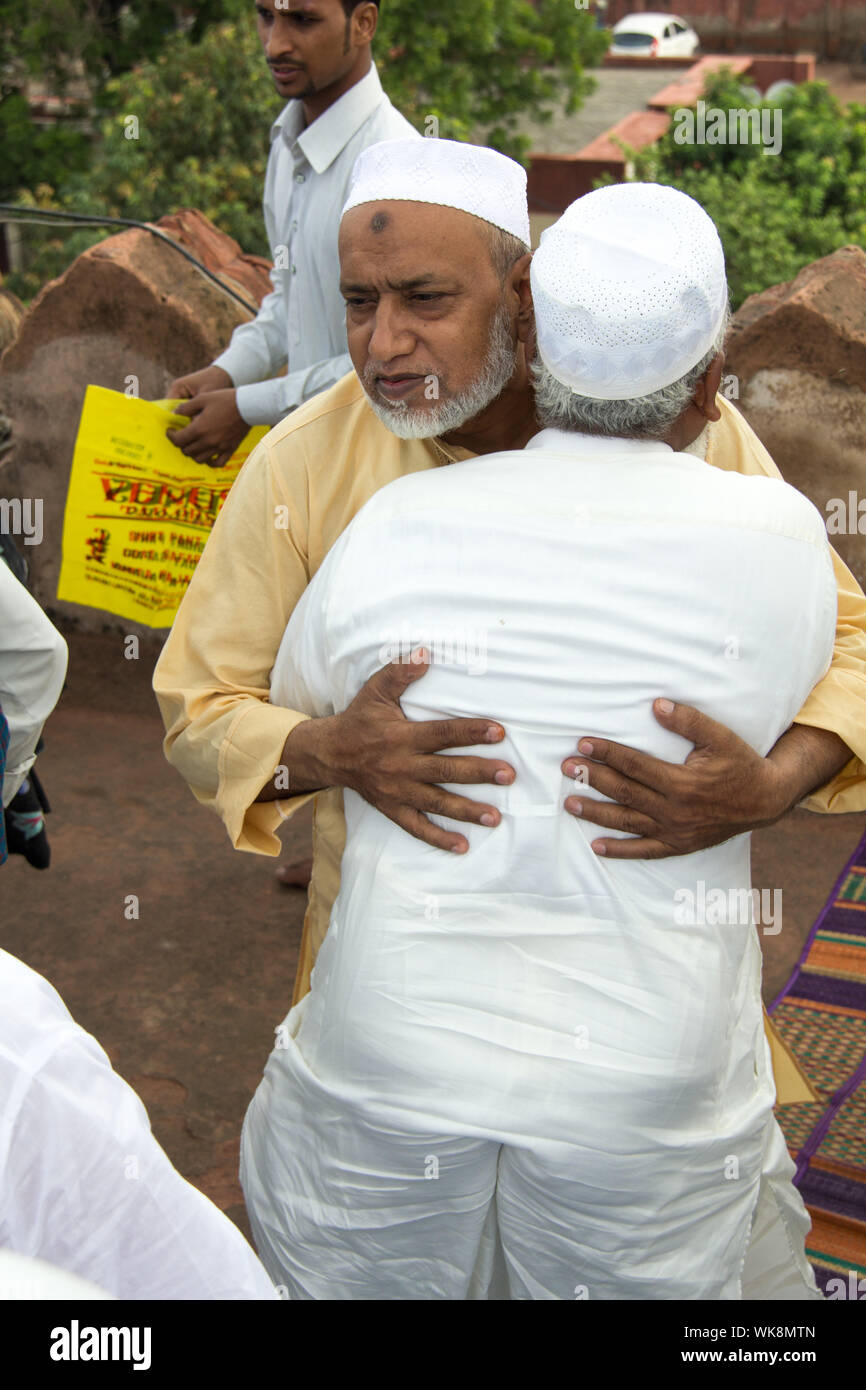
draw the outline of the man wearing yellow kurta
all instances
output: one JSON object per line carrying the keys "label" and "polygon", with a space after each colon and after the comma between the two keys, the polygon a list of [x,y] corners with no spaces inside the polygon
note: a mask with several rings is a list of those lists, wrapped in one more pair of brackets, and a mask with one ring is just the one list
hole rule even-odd
{"label": "man wearing yellow kurta", "polygon": [[[164,750],[200,802],[218,812],[236,849],[275,856],[281,851],[277,827],[315,797],[314,860],[293,1003],[305,996],[339,886],[340,862],[345,840],[342,785],[295,784],[278,781],[287,739],[309,716],[269,704],[270,674],[289,617],[328,551],[366,501],[389,482],[410,473],[457,463],[482,453],[522,446],[537,430],[526,365],[524,331],[514,380],[484,415],[484,429],[471,433],[481,415],[447,437],[399,438],[377,417],[355,372],[277,424],[247,460],[221,512],[182,603],[155,672],[154,687],[167,731]],[[790,797],[765,823],[780,817],[795,802],[817,812],[866,810],[866,598],[841,560],[833,554],[839,597],[834,662],[797,717],[796,724],[835,735],[853,755],[828,783],[819,785],[843,761],[810,782],[808,769],[800,769]],[[716,399],[720,415],[689,448],[719,469],[779,477],[775,464],[739,412],[721,396]],[[814,1099],[810,1088],[767,1019],[779,1102]],[[513,267],[512,328],[530,313],[527,256]],[[751,828],[738,805],[730,805],[727,825],[714,842]]]}

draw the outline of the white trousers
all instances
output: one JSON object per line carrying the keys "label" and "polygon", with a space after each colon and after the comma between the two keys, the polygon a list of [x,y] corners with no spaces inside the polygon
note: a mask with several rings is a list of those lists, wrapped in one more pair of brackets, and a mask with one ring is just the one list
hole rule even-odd
{"label": "white trousers", "polygon": [[609,1188],[588,1192],[565,1145],[515,1146],[489,1140],[404,1130],[334,1098],[301,1069],[274,1089],[267,1072],[249,1108],[242,1133],[240,1178],[259,1255],[272,1279],[291,1299],[330,1300],[619,1300],[686,1299],[821,1300],[803,1245],[811,1222],[791,1179],[795,1170],[775,1120],[768,1125],[765,1155],[750,1236],[738,1286],[720,1285],[712,1244],[690,1227],[688,1203],[669,1202],[662,1211],[648,1213],[641,1248],[653,1252],[656,1229],[660,1254],[634,1258],[632,1243],[617,1221],[617,1174],[612,1167]]}

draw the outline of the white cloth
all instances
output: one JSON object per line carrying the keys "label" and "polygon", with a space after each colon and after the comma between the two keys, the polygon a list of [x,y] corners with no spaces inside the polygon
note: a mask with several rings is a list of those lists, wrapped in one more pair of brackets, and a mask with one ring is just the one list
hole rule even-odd
{"label": "white cloth", "polygon": [[256,1255],[230,1220],[176,1171],[152,1135],[146,1111],[137,1095],[115,1072],[100,1045],[76,1023],[49,982],[7,952],[0,950],[0,1248],[39,1259],[84,1279],[116,1298],[173,1300],[272,1299],[279,1297]]}
{"label": "white cloth", "polygon": [[359,205],[386,200],[415,201],[459,209],[486,221],[524,242],[528,251],[530,243],[526,169],[515,161],[490,148],[457,141],[426,137],[422,146],[413,140],[391,140],[369,147],[358,157],[343,214]]}
{"label": "white cloth", "polygon": [[[228,373],[236,387],[238,412],[249,425],[272,425],[305,400],[332,385],[353,368],[347,350],[344,302],[339,291],[338,233],[340,217],[355,160],[366,146],[389,138],[422,138],[388,100],[374,65],[366,75],[306,128],[301,100],[290,101],[273,124],[264,195],[264,219],[274,266],[270,274],[274,289],[263,301],[255,320],[235,328],[229,347],[214,362]],[[288,362],[288,374],[278,379],[274,374]]]}
{"label": "white cloth", "polygon": [[[586,1192],[566,1145],[557,1152],[406,1128],[373,1115],[317,1080],[294,1042],[283,1066],[270,1064],[245,1121],[241,1150],[241,1178],[257,1248],[266,1267],[291,1300],[461,1300],[659,1298],[671,1296],[652,1268],[633,1266],[628,1231],[620,1230],[616,1189]],[[791,1178],[795,1170],[777,1123],[768,1123],[758,1198],[741,1277],[742,1300],[781,1301],[822,1300],[803,1246],[811,1222]],[[666,1257],[692,1238],[689,1206],[676,1199],[659,1214],[649,1211],[653,1234],[662,1231]],[[710,1297],[718,1282],[713,1266],[718,1254],[715,1241],[704,1244],[701,1261],[693,1250],[688,1273],[702,1263],[699,1282],[680,1283],[678,1297]],[[607,1263],[619,1264],[618,1278],[601,1281],[587,1259],[587,1237],[604,1245]],[[287,1018],[285,1038],[298,1035],[312,995],[306,996]]]}
{"label": "white cloth", "polygon": [[65,641],[34,599],[0,559],[0,703],[10,731],[3,785],[3,805],[8,807],[35,760],[35,749],[44,724],[60,697],[67,669],[68,651]]}
{"label": "white cloth", "polygon": [[41,1260],[0,1249],[0,1301],[114,1301],[112,1296],[91,1283]]}
{"label": "white cloth", "polygon": [[[284,1244],[303,1228],[305,1267],[316,1280],[309,1225],[341,1249],[347,1285],[363,1248],[328,1210],[312,1169],[307,1187],[284,1155],[292,1107],[306,1090],[309,1146],[294,1129],[294,1144],[323,1164],[353,1151],[331,1115],[391,1133],[492,1141],[524,1175],[523,1197],[536,1201],[536,1229],[524,1247],[537,1253],[521,1278],[559,1299],[585,1283],[594,1297],[736,1299],[772,1134],[773,1083],[763,1036],[759,941],[738,894],[750,886],[749,836],[685,857],[656,861],[600,859],[589,847],[599,830],[564,813],[563,800],[580,789],[559,771],[580,736],[596,733],[677,763],[690,747],[654,720],[651,702],[662,695],[698,706],[766,755],[830,665],[837,597],[823,520],[811,503],[779,480],[725,473],[659,444],[594,439],[547,430],[520,453],[489,456],[399,480],[374,495],[333,548],[292,616],[272,674],[272,700],[321,716],[343,709],[397,641],[407,652],[422,641],[457,661],[437,663],[402,699],[410,720],[482,714],[502,722],[508,737],[494,749],[518,772],[513,786],[482,788],[503,817],[496,830],[455,824],[471,841],[466,856],[445,854],[410,837],[349,790],[345,795],[348,834],[338,897],[306,998],[289,1016],[247,1119],[248,1207],[281,1218]],[[414,1170],[392,1173],[393,1204],[383,1192],[374,1215],[376,1269],[403,1258],[400,1185],[424,1178]],[[680,893],[723,890],[735,921],[682,923]],[[562,1226],[571,1232],[571,1282],[544,1283]],[[425,1260],[402,1270],[422,1293]]]}
{"label": "white cloth", "polygon": [[720,333],[729,306],[724,254],[717,227],[697,201],[677,189],[650,183],[627,183],[599,189],[574,201],[557,222],[544,231],[530,269],[539,356],[555,378],[581,397],[621,400],[643,397],[681,379],[704,358]]}
{"label": "white cloth", "polygon": [[742,1300],[823,1301],[824,1296],[818,1288],[813,1270],[806,1257],[805,1242],[812,1223],[799,1192],[792,1183],[796,1170],[780,1127],[775,1122],[771,1125],[762,1175],[760,1191],[742,1275]]}

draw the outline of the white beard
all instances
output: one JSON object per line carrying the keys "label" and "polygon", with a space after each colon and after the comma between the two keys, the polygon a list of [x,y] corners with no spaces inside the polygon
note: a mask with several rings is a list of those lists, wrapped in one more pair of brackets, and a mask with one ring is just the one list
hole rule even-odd
{"label": "white beard", "polygon": [[446,401],[431,404],[429,408],[408,407],[404,401],[385,405],[373,399],[374,382],[366,380],[366,370],[362,381],[372,409],[380,421],[396,436],[406,439],[435,437],[444,435],[460,427],[479,414],[497,398],[513,375],[517,358],[517,349],[511,337],[509,314],[502,306],[497,312],[492,325],[489,347],[477,380]]}

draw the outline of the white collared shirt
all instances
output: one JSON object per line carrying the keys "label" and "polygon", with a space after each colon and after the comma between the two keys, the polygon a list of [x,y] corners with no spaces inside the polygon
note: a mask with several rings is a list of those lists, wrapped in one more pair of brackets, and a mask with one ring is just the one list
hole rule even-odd
{"label": "white collared shirt", "polygon": [[[310,397],[332,385],[353,368],[347,350],[344,302],[339,291],[338,229],[354,163],[363,149],[380,141],[421,136],[393,106],[384,92],[374,64],[367,74],[306,128],[301,100],[290,101],[273,124],[263,203],[266,229],[274,265],[270,276],[275,289],[264,299],[255,320],[235,329],[229,347],[214,362],[228,372],[237,388],[237,410],[249,425],[272,425]],[[277,379],[274,374],[288,363],[288,375]]]}

